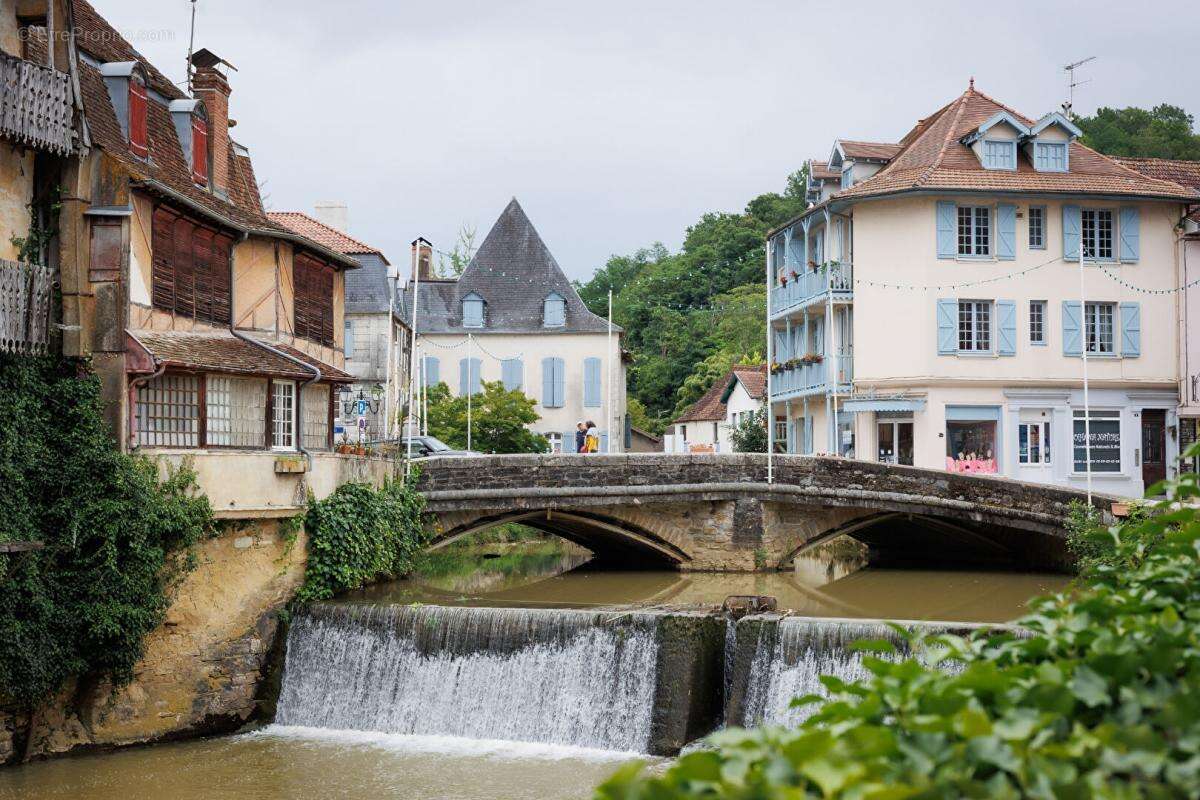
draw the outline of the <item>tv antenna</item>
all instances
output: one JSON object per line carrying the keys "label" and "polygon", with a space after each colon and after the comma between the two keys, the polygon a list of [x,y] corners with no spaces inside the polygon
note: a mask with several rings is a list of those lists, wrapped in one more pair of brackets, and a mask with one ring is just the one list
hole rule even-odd
{"label": "tv antenna", "polygon": [[1075,79],[1075,70],[1081,66],[1096,59],[1096,56],[1092,56],[1072,63],[1065,66],[1064,70],[1067,74],[1068,101],[1063,104],[1063,110],[1068,118],[1072,118],[1074,91],[1076,87],[1088,83],[1092,79],[1078,80]]}
{"label": "tv antenna", "polygon": [[196,6],[197,0],[190,0],[191,4],[191,16],[189,42],[186,71],[187,81],[187,94],[192,97],[193,91],[192,86],[194,69],[192,61],[195,33]]}

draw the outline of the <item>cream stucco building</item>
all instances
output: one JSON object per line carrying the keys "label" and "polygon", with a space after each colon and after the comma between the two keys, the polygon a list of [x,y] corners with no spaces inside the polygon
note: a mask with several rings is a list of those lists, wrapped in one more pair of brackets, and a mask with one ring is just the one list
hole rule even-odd
{"label": "cream stucco building", "polygon": [[[838,142],[821,172],[841,172],[841,182],[816,186],[811,209],[770,235],[772,393],[775,431],[788,452],[821,453],[1082,487],[1090,470],[1095,490],[1133,496],[1174,471],[1179,448],[1180,320],[1176,287],[1181,267],[1181,220],[1198,197],[1196,190],[1135,171],[1077,143],[1078,128],[1057,112],[1032,121],[972,87],[917,125],[897,143]],[[1085,351],[1090,389],[1086,415],[1082,382]]]}
{"label": "cream stucco building", "polygon": [[415,259],[415,269],[425,273],[407,285],[404,302],[411,303],[414,289],[418,297],[416,319],[420,376],[428,386],[444,382],[455,396],[478,392],[483,381],[502,381],[508,389],[519,389],[535,400],[539,419],[532,429],[546,436],[553,452],[575,452],[575,429],[577,421],[594,421],[600,432],[602,452],[622,452],[628,449],[629,428],[626,413],[626,372],[621,349],[621,329],[589,311],[549,251],[516,199],[508,204],[459,279],[432,279],[426,255]]}
{"label": "cream stucco building", "polygon": [[735,367],[722,378],[714,382],[706,393],[668,426],[663,438],[663,451],[673,453],[733,453],[732,433],[745,417],[761,410],[765,399],[765,365]]}

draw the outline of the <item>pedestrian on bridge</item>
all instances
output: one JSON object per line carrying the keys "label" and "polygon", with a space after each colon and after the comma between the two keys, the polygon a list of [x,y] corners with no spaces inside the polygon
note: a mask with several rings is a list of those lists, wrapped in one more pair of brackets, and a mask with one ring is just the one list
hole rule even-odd
{"label": "pedestrian on bridge", "polygon": [[578,421],[575,433],[575,444],[574,453],[586,453],[586,425],[584,421]]}
{"label": "pedestrian on bridge", "polygon": [[599,452],[599,437],[598,430],[594,422],[590,420],[586,424],[586,431],[584,448],[584,452],[591,454]]}

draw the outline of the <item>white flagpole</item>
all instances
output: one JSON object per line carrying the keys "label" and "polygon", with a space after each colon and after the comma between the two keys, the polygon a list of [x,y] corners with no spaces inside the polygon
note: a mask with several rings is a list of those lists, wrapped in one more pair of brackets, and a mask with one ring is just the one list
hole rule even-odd
{"label": "white flagpole", "polygon": [[472,367],[474,347],[472,334],[468,332],[468,352],[466,376],[466,389],[468,397],[467,430],[467,443],[466,447],[468,451],[472,449],[472,423],[473,401],[473,382]]}
{"label": "white flagpole", "polygon": [[613,389],[612,384],[613,369],[612,336],[612,293],[611,288],[608,292],[608,312],[606,342],[607,347],[606,354],[607,375],[605,381],[605,398],[604,403],[607,422],[608,436],[606,452],[611,453],[613,449],[613,441],[615,434],[612,400]]}
{"label": "white flagpole", "polygon": [[422,431],[424,435],[428,435],[428,402],[427,398],[428,382],[428,377],[425,373],[424,366],[424,362],[422,359],[421,382],[421,402],[422,410],[421,414],[422,424]]}
{"label": "white flagpole", "polygon": [[415,385],[417,364],[417,310],[419,302],[419,288],[420,256],[419,247],[415,247],[413,254],[412,268],[413,290],[411,317],[410,364],[410,373],[408,377],[408,418],[405,422],[404,431],[407,438],[407,452],[405,473],[407,478],[411,470],[413,439],[413,433],[411,421],[416,401]]}
{"label": "white flagpole", "polygon": [[[1088,344],[1084,260],[1084,244],[1081,224],[1079,244],[1080,308],[1081,336],[1081,349],[1083,384],[1083,402],[1085,414],[1085,466],[1087,501],[1090,509],[1092,505],[1092,469],[1090,427],[1090,413],[1088,367]],[[1099,322],[1097,318],[1096,333],[1098,341],[1100,335]]]}
{"label": "white flagpole", "polygon": [[774,284],[771,266],[771,242],[768,238],[766,250],[766,330],[767,343],[766,348],[766,421],[768,437],[767,468],[767,484],[773,483],[774,431],[775,433],[772,392],[773,334],[771,320],[771,296]]}

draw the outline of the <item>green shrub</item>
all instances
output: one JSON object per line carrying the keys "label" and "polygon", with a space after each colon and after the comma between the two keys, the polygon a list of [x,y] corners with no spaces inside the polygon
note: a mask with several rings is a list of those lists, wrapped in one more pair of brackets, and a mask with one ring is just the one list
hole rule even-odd
{"label": "green shrub", "polygon": [[33,707],[62,688],[73,676],[106,677],[119,684],[128,680],[143,651],[145,637],[159,625],[169,603],[169,589],[192,565],[189,548],[214,528],[208,499],[195,495],[194,476],[184,468],[160,483],[154,464],[119,452],[103,420],[99,381],[85,362],[54,357],[0,357],[0,541],[41,541],[45,549],[0,556],[0,698]]}
{"label": "green shrub", "polygon": [[[817,712],[796,731],[729,729],[710,738],[713,749],[686,754],[660,777],[643,777],[636,766],[619,771],[596,794],[609,800],[669,800],[673,798],[1087,798],[1200,797],[1200,515],[1187,504],[1129,521],[1111,531],[1112,553],[1091,561],[1072,592],[1039,599],[1019,623],[1031,633],[1027,638],[1001,632],[970,637],[938,636],[915,643],[923,657],[895,662],[872,654],[864,658],[872,678],[856,686],[828,676],[822,680],[831,696],[802,698],[796,702],[818,704]],[[1172,497],[1193,504],[1200,496],[1195,475],[1186,475],[1169,487]],[[892,644],[863,642],[862,649],[891,652]],[[939,668],[958,661],[957,671]]]}
{"label": "green shrub", "polygon": [[400,479],[390,480],[379,490],[365,483],[346,483],[324,499],[310,504],[304,524],[309,536],[309,549],[304,583],[294,599],[299,603],[330,598],[340,593],[358,588],[375,579],[397,577],[411,570],[414,557],[424,543],[423,513],[424,499],[414,488],[415,476],[407,480]]}

